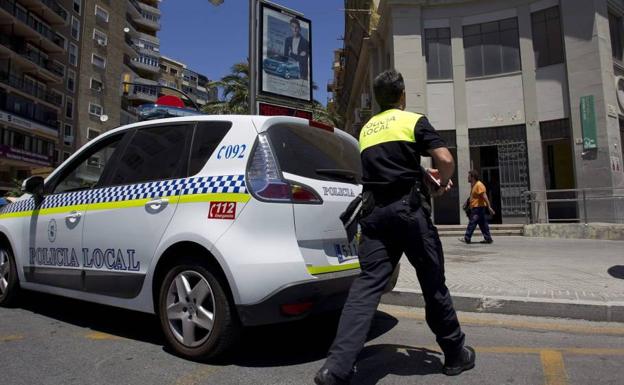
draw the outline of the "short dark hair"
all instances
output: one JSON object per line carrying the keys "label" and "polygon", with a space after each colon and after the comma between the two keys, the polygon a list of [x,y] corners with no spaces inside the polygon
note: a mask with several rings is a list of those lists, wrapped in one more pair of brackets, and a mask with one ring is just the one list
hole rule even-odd
{"label": "short dark hair", "polygon": [[476,169],[475,171],[474,169],[469,171],[469,176],[471,176],[474,180],[479,181],[480,179],[480,174]]}
{"label": "short dark hair", "polygon": [[379,74],[374,80],[373,87],[376,100],[382,111],[389,109],[394,108],[398,105],[401,96],[405,89],[404,81],[402,75],[394,69],[389,69]]}
{"label": "short dark hair", "polygon": [[300,28],[301,28],[300,23],[298,19],[293,17],[292,19],[291,17],[289,24],[294,24],[298,26]]}

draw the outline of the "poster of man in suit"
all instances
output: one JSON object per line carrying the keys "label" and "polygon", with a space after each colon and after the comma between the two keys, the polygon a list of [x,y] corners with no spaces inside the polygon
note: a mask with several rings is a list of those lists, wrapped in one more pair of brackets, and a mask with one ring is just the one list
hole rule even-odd
{"label": "poster of man in suit", "polygon": [[297,15],[293,15],[285,11],[261,2],[261,74],[260,79],[261,83],[260,92],[308,101],[312,101],[311,40],[311,26],[310,21]]}

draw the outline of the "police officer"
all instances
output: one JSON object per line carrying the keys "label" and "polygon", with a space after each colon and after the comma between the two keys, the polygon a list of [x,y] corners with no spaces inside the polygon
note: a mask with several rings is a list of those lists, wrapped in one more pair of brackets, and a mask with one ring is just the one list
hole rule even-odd
{"label": "police officer", "polygon": [[[416,270],[425,302],[426,320],[445,356],[444,374],[456,375],[475,366],[475,351],[464,344],[464,334],[461,330],[445,281],[442,245],[430,218],[429,195],[443,195],[452,185],[450,178],[454,169],[454,161],[443,140],[423,115],[403,111],[405,107],[404,81],[401,74],[394,70],[387,70],[374,79],[374,93],[381,110],[361,130],[359,139],[363,172],[363,207],[360,221],[361,231],[359,250],[361,273],[353,283],[343,310],[334,342],[330,348],[326,362],[313,379],[318,385],[348,384],[358,355],[363,347],[381,296],[403,252]],[[424,170],[420,165],[420,156],[431,156],[439,168],[440,187],[429,189],[425,187]]]}

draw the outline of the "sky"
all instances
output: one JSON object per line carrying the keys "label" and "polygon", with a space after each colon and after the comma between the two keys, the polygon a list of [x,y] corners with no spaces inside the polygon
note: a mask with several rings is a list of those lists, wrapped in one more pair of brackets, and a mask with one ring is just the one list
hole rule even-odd
{"label": "sky", "polygon": [[[161,54],[184,63],[194,71],[204,74],[211,80],[217,80],[229,73],[233,64],[246,61],[248,54],[248,14],[249,2],[245,0],[226,0],[217,8],[205,0],[163,0],[160,6],[161,12],[161,29],[158,34],[161,44]],[[276,0],[275,3],[303,13],[304,17],[311,20],[312,28],[312,60],[314,81],[319,88],[314,93],[314,98],[325,105],[328,97],[326,90],[327,83],[333,80],[332,62],[334,49],[342,48],[343,43],[341,39],[344,33],[344,0]]]}

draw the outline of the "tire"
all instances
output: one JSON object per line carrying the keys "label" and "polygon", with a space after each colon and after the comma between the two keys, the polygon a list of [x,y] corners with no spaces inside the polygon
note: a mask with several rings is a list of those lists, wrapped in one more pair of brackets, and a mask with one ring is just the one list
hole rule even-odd
{"label": "tire", "polygon": [[238,337],[240,327],[231,302],[226,292],[224,283],[205,266],[193,258],[171,268],[161,283],[158,305],[159,317],[164,335],[169,346],[181,356],[195,360],[203,360],[221,355],[234,345]]}
{"label": "tire", "polygon": [[19,293],[19,281],[14,257],[12,252],[9,248],[2,244],[0,244],[0,306],[6,307],[15,304]]}

